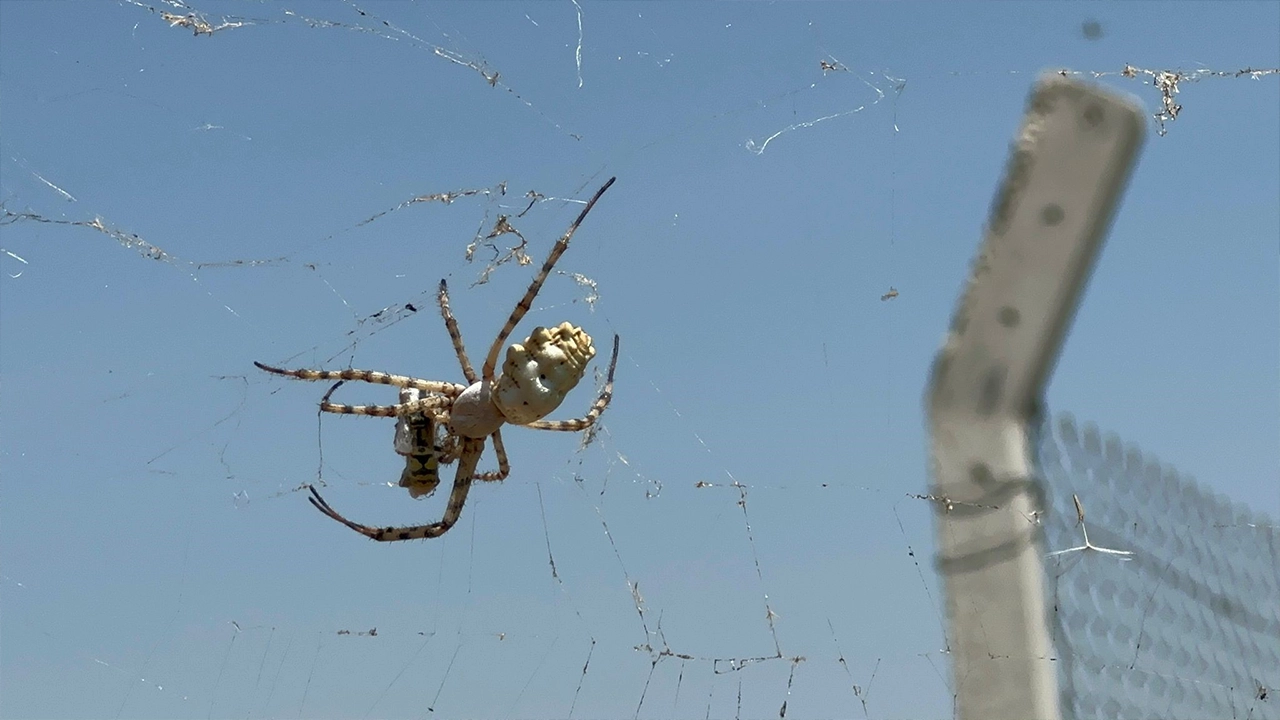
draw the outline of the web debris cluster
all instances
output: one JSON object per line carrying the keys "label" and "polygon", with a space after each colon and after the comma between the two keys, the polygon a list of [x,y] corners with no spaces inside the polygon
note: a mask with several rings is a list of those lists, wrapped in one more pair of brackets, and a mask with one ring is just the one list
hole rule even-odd
{"label": "web debris cluster", "polygon": [[1158,135],[1165,136],[1168,130],[1166,123],[1176,120],[1183,107],[1174,98],[1180,91],[1180,84],[1198,82],[1204,79],[1218,77],[1247,77],[1256,81],[1265,76],[1280,74],[1280,68],[1257,69],[1250,67],[1234,71],[1219,71],[1203,68],[1192,71],[1172,70],[1152,70],[1126,65],[1124,69],[1116,73],[1090,73],[1094,78],[1117,74],[1122,77],[1134,79],[1143,76],[1150,78],[1149,83],[1161,93],[1161,109],[1152,115],[1158,126]]}
{"label": "web debris cluster", "polygon": [[[347,22],[309,17],[288,9],[282,11],[283,19],[249,18],[238,16],[224,16],[218,21],[210,21],[207,15],[182,0],[160,0],[160,5],[174,9],[170,11],[139,0],[126,0],[129,4],[143,9],[159,17],[171,27],[191,30],[194,37],[212,36],[219,32],[263,25],[298,21],[314,29],[332,29],[367,34],[389,41],[402,42],[425,50],[436,57],[478,73],[489,86],[502,89],[546,123],[576,139],[580,138],[540,111],[525,97],[501,80],[501,72],[493,68],[484,59],[470,57],[467,53],[430,42],[363,8],[348,0],[343,4],[360,18],[362,22]],[[571,0],[575,8],[577,23],[577,42],[574,53],[578,88],[583,87],[583,7],[575,0]],[[373,25],[365,25],[362,21],[371,21]]]}
{"label": "web debris cluster", "polygon": [[[1255,81],[1267,76],[1280,74],[1280,68],[1257,68],[1249,67],[1232,71],[1222,71],[1203,68],[1192,70],[1155,70],[1126,65],[1121,71],[1082,71],[1063,69],[1057,72],[1063,76],[1081,76],[1095,78],[1115,77],[1141,79],[1160,93],[1160,109],[1152,114],[1159,136],[1167,135],[1169,123],[1177,119],[1182,107],[1176,99],[1182,85],[1212,78],[1236,78],[1247,77]],[[895,101],[908,87],[908,80],[882,72],[868,73],[879,78],[870,79],[834,57],[829,56],[819,60],[819,69],[824,77],[834,73],[846,73],[855,75],[859,81],[874,93],[874,99],[849,109],[790,124],[761,139],[747,139],[744,148],[756,155],[763,154],[769,144],[783,135],[798,130],[811,128],[825,122],[857,114],[876,106],[889,95],[881,85],[883,80],[889,84]],[[815,90],[819,85],[815,82],[806,86],[805,90]],[[1024,71],[1013,70],[1008,75],[1028,74]],[[895,118],[894,131],[899,132]]]}
{"label": "web debris cluster", "polygon": [[[1141,77],[1159,92],[1161,108],[1152,115],[1161,137],[1168,133],[1167,123],[1176,120],[1183,107],[1176,99],[1182,84],[1198,82],[1211,77],[1248,77],[1254,80],[1280,73],[1280,68],[1246,68],[1230,71],[1201,68],[1193,70],[1156,70],[1127,65],[1121,71],[1082,71],[1062,69],[1059,74],[1099,78],[1114,76],[1135,79]],[[295,18],[314,28],[342,29],[371,34],[393,41],[405,41],[427,49],[436,56],[479,73],[490,86],[498,87],[502,74],[483,61],[470,59],[462,53],[429,42],[349,2],[348,6],[360,17],[376,21],[375,26],[306,17],[290,10],[283,11],[286,18]],[[181,0],[161,0],[161,4],[178,11],[171,12],[138,0],[126,0],[130,4],[157,15],[172,26],[190,29],[195,36],[214,34],[221,31],[286,21],[225,16],[218,21],[210,21],[205,14]],[[887,95],[880,85],[829,54],[818,61],[822,76],[837,72],[855,74],[860,82],[875,93],[874,100],[849,109],[790,124],[761,139],[747,139],[745,149],[757,155],[763,154],[769,144],[782,135],[798,130],[811,128],[825,122],[857,114],[879,104]],[[583,87],[583,10],[577,0],[571,0],[576,12],[577,40],[574,52],[578,88]],[[907,80],[882,72],[871,74],[891,84],[895,99],[907,88]],[[1099,39],[1102,27],[1095,21],[1087,21],[1081,26],[1086,39]],[[511,88],[504,86],[507,91],[553,126],[561,128]],[[1022,74],[1028,71],[1012,70],[1009,74]],[[806,89],[814,90],[818,83],[811,83]]]}

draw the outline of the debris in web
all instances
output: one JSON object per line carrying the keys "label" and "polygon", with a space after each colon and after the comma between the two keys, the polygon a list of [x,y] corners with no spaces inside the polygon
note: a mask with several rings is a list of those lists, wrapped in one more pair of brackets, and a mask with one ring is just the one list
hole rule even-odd
{"label": "debris in web", "polygon": [[427,49],[436,56],[455,64],[472,69],[479,73],[490,86],[497,86],[500,72],[489,68],[485,62],[471,60],[462,54],[428,42],[386,20],[360,8],[353,3],[347,2],[349,6],[363,18],[375,20],[390,32],[386,32],[379,28],[348,24],[335,21],[320,20],[309,18],[287,10],[285,12],[286,16],[296,17],[312,27],[345,29],[359,32],[370,33],[391,40],[407,40],[416,45]]}
{"label": "debris in web", "polygon": [[[386,40],[406,43],[425,50],[434,56],[478,73],[490,87],[500,88],[549,125],[575,139],[581,139],[580,135],[570,132],[539,110],[527,99],[513,88],[500,81],[501,72],[491,67],[482,59],[472,59],[462,52],[429,42],[383,18],[348,1],[344,4],[361,17],[377,24],[371,26],[310,17],[288,9],[283,10],[284,20],[253,19],[236,16],[225,16],[218,22],[210,22],[204,14],[179,0],[162,0],[162,3],[180,12],[169,12],[137,0],[125,0],[130,4],[141,8],[159,16],[172,26],[191,30],[195,36],[213,34],[224,30],[296,20],[316,29],[335,29],[367,34]],[[579,86],[581,86],[581,52],[582,46],[581,13],[579,7],[579,42],[576,54],[578,65]]]}
{"label": "debris in web", "polygon": [[[950,652],[949,637],[947,630],[947,625],[940,606],[935,598],[927,580],[924,575],[922,567],[912,545],[908,542],[906,547],[908,556],[914,564],[917,574],[932,607],[946,645],[944,652]],[[904,499],[922,499],[937,503],[940,499],[929,495],[919,496],[912,494],[908,494],[894,504],[892,510],[900,531],[904,539],[908,537],[906,530],[898,511],[898,507]],[[948,499],[943,501],[946,507],[953,507],[954,503]]]}
{"label": "debris in web", "polygon": [[1082,545],[1048,553],[1045,557],[1056,557],[1075,552],[1093,551],[1116,556],[1121,556],[1124,561],[1134,554],[1132,552],[1100,547],[1092,544],[1089,539],[1085,522],[1085,511],[1077,494],[1072,495],[1077,515],[1077,523],[1081,530],[1083,538]]}
{"label": "debris in web", "polygon": [[780,708],[779,713],[779,718],[785,718],[787,710],[788,702],[790,698],[796,670],[800,663],[804,662],[806,658],[801,656],[791,658],[791,666],[786,687],[786,696]]}
{"label": "debris in web", "polygon": [[924,500],[939,504],[946,513],[950,513],[958,506],[980,509],[991,510],[1000,510],[999,506],[986,504],[972,503],[955,501],[949,497],[930,494],[908,493],[904,496],[913,499]]}
{"label": "debris in web", "polygon": [[583,15],[582,8],[578,0],[571,0],[575,8],[576,13],[578,34],[577,43],[575,51],[575,59],[577,74],[578,88],[583,88],[582,61],[583,31]]}
{"label": "debris in web", "polygon": [[877,105],[884,98],[883,94],[873,101],[850,110],[842,110],[838,113],[833,113],[799,123],[793,123],[759,142],[748,138],[744,147],[757,155],[763,155],[770,143],[789,132],[799,129],[811,128],[825,122],[857,114],[873,105]]}
{"label": "debris in web", "polygon": [[854,682],[852,673],[849,668],[838,639],[836,636],[834,627],[828,617],[827,623],[831,632],[833,641],[836,646],[838,655],[838,661],[844,670],[850,682],[850,686],[853,694],[861,703],[865,718],[869,720],[868,695],[883,658],[878,658],[866,686],[861,686]]}
{"label": "debris in web", "polygon": [[1180,91],[1179,85],[1184,82],[1190,83],[1211,77],[1242,77],[1247,76],[1254,80],[1258,80],[1264,76],[1280,73],[1280,68],[1256,69],[1249,67],[1235,71],[1216,71],[1205,69],[1190,71],[1153,71],[1127,65],[1120,75],[1129,78],[1134,78],[1141,74],[1149,76],[1152,84],[1161,94],[1161,110],[1153,115],[1158,125],[1158,134],[1162,136],[1167,133],[1166,122],[1171,122],[1177,118],[1182,109],[1181,105],[1174,98]]}
{"label": "debris in web", "polygon": [[0,205],[0,226],[26,221],[50,224],[84,227],[96,230],[113,238],[124,247],[134,250],[145,257],[174,265],[191,264],[180,260],[135,234],[125,232],[110,226],[99,216],[90,221],[65,220],[48,218],[32,212],[14,212]]}
{"label": "debris in web", "polygon": [[590,664],[591,660],[596,644],[596,640],[592,638],[591,643],[586,660],[585,660],[573,698],[568,715],[568,717],[572,717],[578,701]]}
{"label": "debris in web", "polygon": [[[467,246],[465,256],[468,261],[473,261],[477,248],[482,247],[490,249],[494,256],[486,265],[477,280],[472,283],[472,287],[487,283],[492,272],[502,265],[514,260],[520,266],[532,264],[532,260],[525,251],[528,241],[519,230],[509,223],[510,215],[499,215],[489,233],[482,237],[478,236]],[[493,240],[506,234],[514,234],[520,241],[516,244],[501,250]]]}
{"label": "debris in web", "polygon": [[[572,202],[586,202],[573,198],[561,198],[549,197],[535,190],[528,190],[524,196],[530,202],[516,215],[502,214],[495,220],[491,229],[485,234],[482,227],[465,248],[465,260],[474,263],[477,252],[483,247],[491,253],[491,257],[471,287],[485,284],[489,281],[491,274],[501,266],[513,262],[522,267],[533,262],[527,252],[528,240],[510,220],[524,217],[535,204],[555,200],[566,200]],[[584,274],[556,269],[555,274],[569,277],[588,292],[580,299],[594,312],[596,303],[600,298],[597,282]],[[519,241],[508,246],[500,246],[495,240],[505,235],[514,235]],[[499,196],[506,196],[506,183],[501,183],[493,191]],[[466,191],[471,194],[477,191]]]}
{"label": "debris in web", "polygon": [[1249,67],[1232,71],[1220,71],[1203,68],[1191,71],[1179,70],[1154,70],[1141,68],[1127,64],[1121,71],[1092,72],[1063,70],[1059,71],[1060,75],[1088,76],[1094,78],[1117,76],[1132,79],[1142,77],[1149,78],[1148,82],[1161,94],[1161,109],[1152,115],[1158,126],[1158,135],[1165,136],[1168,130],[1166,124],[1176,120],[1183,108],[1174,98],[1180,93],[1180,84],[1198,82],[1204,79],[1217,77],[1230,78],[1248,77],[1253,80],[1259,80],[1264,76],[1280,74],[1280,68],[1257,68]]}
{"label": "debris in web", "polygon": [[[747,495],[746,488],[739,483],[733,476],[729,476],[739,493],[738,506],[742,509],[743,517],[748,540],[751,548],[756,574],[762,588],[766,586],[759,560],[759,556],[751,526],[747,505]],[[762,592],[766,619],[778,658],[782,656],[781,647],[777,637],[775,621],[777,616],[770,603],[769,596],[767,590]]]}
{"label": "debris in web", "polygon": [[[24,265],[29,265],[28,261],[16,254],[3,248],[0,248],[0,253],[21,263]],[[15,274],[7,274],[12,279],[20,278],[24,271],[20,270]]]}
{"label": "debris in web", "polygon": [[534,205],[547,199],[544,195],[534,190],[530,190],[525,194],[525,198],[529,198],[529,202],[525,209],[516,215],[517,218],[522,218]]}
{"label": "debris in web", "polygon": [[194,36],[209,35],[225,30],[268,23],[270,20],[256,20],[234,16],[224,16],[216,23],[210,22],[204,14],[192,8],[180,0],[161,0],[161,3],[180,11],[176,13],[163,10],[136,0],[125,0],[130,4],[144,9],[158,16],[172,27],[179,27],[190,29]]}
{"label": "debris in web", "polygon": [[491,188],[459,190],[426,194],[415,196],[383,211],[378,212],[353,226],[358,228],[371,223],[386,215],[416,204],[432,202],[439,202],[445,205],[449,205],[459,198],[478,196],[482,195],[488,197],[496,196],[501,197],[506,194],[506,183],[502,182]]}
{"label": "debris in web", "polygon": [[[645,500],[651,500],[661,495],[663,484],[660,479],[647,477],[636,469],[624,454],[615,450],[614,455],[617,462],[624,466],[642,482],[646,485]],[[598,495],[603,496],[607,489],[612,472],[612,463],[610,469],[606,472]],[[575,474],[575,480],[580,486],[583,482],[583,478]],[[606,425],[602,430],[606,437],[610,436]]]}
{"label": "debris in web", "polygon": [[[1117,76],[1133,79],[1144,77],[1161,95],[1161,108],[1151,116],[1157,122],[1159,136],[1167,134],[1167,123],[1176,120],[1183,107],[1176,100],[1181,84],[1195,82],[1212,77],[1248,77],[1256,81],[1265,76],[1280,74],[1280,68],[1259,68],[1249,67],[1232,71],[1221,71],[1204,68],[1191,71],[1177,70],[1152,70],[1126,65],[1121,71],[1076,71],[1064,69],[1058,71],[1061,76],[1086,76],[1094,78]],[[746,149],[757,155],[763,154],[769,144],[781,136],[797,130],[812,128],[822,123],[860,113],[878,104],[886,96],[884,91],[837,59],[829,55],[818,62],[824,76],[835,71],[855,74],[865,85],[877,94],[874,100],[854,108],[791,124],[769,135],[762,140],[748,139],[745,144]],[[892,83],[895,93],[900,94],[905,88],[906,80],[879,73],[884,78]],[[1009,74],[1022,74],[1026,71],[1013,70]],[[814,84],[805,89],[815,89]]]}
{"label": "debris in web", "polygon": [[[51,218],[29,211],[17,212],[11,211],[0,204],[0,227],[21,222],[33,222],[45,224],[81,227],[92,229],[113,238],[122,246],[136,252],[141,256],[167,264],[185,272],[195,283],[201,284],[196,271],[200,268],[196,263],[182,260],[145,240],[137,234],[126,232],[110,225],[100,217],[96,217],[92,220],[68,220]],[[240,316],[231,306],[216,300],[212,292],[202,286],[208,296],[233,315]],[[5,255],[27,264],[25,260],[10,251],[4,250]]]}
{"label": "debris in web", "polygon": [[[773,133],[762,140],[748,139],[744,145],[747,150],[757,155],[763,154],[771,142],[783,135],[797,130],[811,128],[825,122],[857,114],[880,103],[886,96],[883,90],[859,75],[858,79],[875,93],[875,99],[853,108],[829,114],[809,120],[791,124]],[[829,70],[826,63],[822,66],[824,74],[832,70],[841,69],[848,71],[846,67],[833,63]],[[808,89],[814,89],[815,85],[810,85]]]}
{"label": "debris in web", "polygon": [[49,180],[39,173],[31,169],[24,160],[17,158],[13,158],[16,162],[40,182],[57,193],[64,199],[69,202],[77,202],[78,200],[71,193]]}
{"label": "debris in web", "polygon": [[579,286],[587,289],[587,294],[582,299],[588,306],[593,313],[595,309],[595,304],[600,298],[597,282],[583,274],[564,271],[556,271],[560,274],[569,276]]}

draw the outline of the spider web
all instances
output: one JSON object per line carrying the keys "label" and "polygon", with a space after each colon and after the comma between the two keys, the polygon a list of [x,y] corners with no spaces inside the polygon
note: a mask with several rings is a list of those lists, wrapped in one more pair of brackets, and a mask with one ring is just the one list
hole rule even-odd
{"label": "spider web", "polygon": [[[1276,397],[1276,194],[1280,165],[1275,12],[1182,5],[1176,15],[1116,7],[1096,19],[1069,5],[1041,9],[1033,27],[990,7],[962,19],[898,7],[784,6],[237,4],[127,1],[118,4],[0,5],[0,78],[9,111],[0,145],[0,292],[4,501],[0,508],[0,715],[12,717],[951,717],[953,700],[930,517],[945,500],[928,494],[920,396],[1031,81],[1047,66],[1138,94],[1152,113],[1152,137],[1050,394],[1052,403],[1100,419],[1235,498],[1275,509],[1276,411],[1240,397]],[[509,429],[510,480],[474,487],[458,526],[435,541],[375,545],[317,514],[303,499],[312,483],[347,517],[372,525],[417,524],[440,519],[445,492],[414,502],[401,487],[391,421],[317,414],[325,386],[265,377],[252,360],[295,367],[356,367],[462,381],[433,298],[441,277],[476,363],[547,252],[596,187],[613,174],[620,179],[587,219],[517,334],[568,319],[606,348],[613,332],[623,337],[613,403],[592,438]],[[590,375],[553,417],[579,416],[590,405],[606,359],[598,355]],[[388,403],[394,390],[348,382],[338,402]]]}

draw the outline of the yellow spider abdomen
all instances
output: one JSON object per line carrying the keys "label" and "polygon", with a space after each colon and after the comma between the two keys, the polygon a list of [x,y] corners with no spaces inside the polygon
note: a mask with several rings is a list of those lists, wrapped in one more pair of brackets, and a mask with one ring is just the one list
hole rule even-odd
{"label": "yellow spider abdomen", "polygon": [[513,344],[508,348],[502,374],[495,382],[493,402],[510,423],[521,425],[539,420],[554,411],[585,374],[586,367],[595,354],[591,337],[580,328],[566,322],[553,328],[536,327],[525,342]]}

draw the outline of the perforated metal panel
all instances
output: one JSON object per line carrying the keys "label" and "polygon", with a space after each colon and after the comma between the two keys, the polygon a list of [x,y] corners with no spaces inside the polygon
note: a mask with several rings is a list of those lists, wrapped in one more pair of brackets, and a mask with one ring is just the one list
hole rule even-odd
{"label": "perforated metal panel", "polygon": [[1047,588],[1064,717],[1082,719],[1148,718],[1202,720],[1209,718],[1280,719],[1280,531],[1269,517],[1201,488],[1189,477],[1090,425],[1080,428],[1071,416],[1062,416],[1041,431],[1038,463],[1045,481],[1046,511],[1041,518],[1049,553],[1085,544],[1072,495],[1078,496],[1085,513],[1084,523],[1091,545],[1134,553],[1129,557],[1086,550],[1046,558]]}

